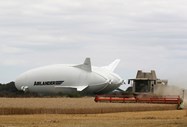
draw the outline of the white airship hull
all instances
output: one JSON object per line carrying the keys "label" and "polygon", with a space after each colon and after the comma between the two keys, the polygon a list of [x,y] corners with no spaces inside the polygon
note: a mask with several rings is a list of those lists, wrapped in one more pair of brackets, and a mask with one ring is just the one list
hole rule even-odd
{"label": "white airship hull", "polygon": [[106,68],[91,67],[91,63],[89,58],[87,58],[84,63],[84,64],[74,66],[72,65],[65,65],[61,64],[57,65],[53,65],[39,68],[33,69],[24,73],[17,78],[15,82],[16,88],[19,90],[34,92],[39,93],[55,93],[70,94],[78,92],[86,94],[102,94],[110,92],[114,90],[120,86],[123,82],[123,81],[119,76],[115,74],[111,71],[106,69]]}

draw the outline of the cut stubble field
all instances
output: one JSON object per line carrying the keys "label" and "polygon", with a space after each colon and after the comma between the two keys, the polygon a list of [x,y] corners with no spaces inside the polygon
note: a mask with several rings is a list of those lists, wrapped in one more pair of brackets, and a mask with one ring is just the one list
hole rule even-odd
{"label": "cut stubble field", "polygon": [[98,103],[94,102],[94,98],[89,97],[85,97],[83,98],[0,98],[0,114],[2,115],[17,114],[91,114],[104,113],[123,112],[144,111],[169,110],[175,110],[177,105],[165,104],[152,104],[124,103]]}
{"label": "cut stubble field", "polygon": [[156,104],[149,104],[127,103],[95,103],[94,98],[86,97],[83,98],[0,98],[0,127],[62,127],[73,127],[71,126],[80,127],[126,127],[130,127],[134,126],[139,127],[166,127],[164,126],[173,127],[187,127],[187,110],[176,110],[176,105]]}
{"label": "cut stubble field", "polygon": [[4,115],[0,116],[0,127],[135,127],[133,126],[140,127],[186,127],[187,125],[187,116],[186,111],[182,110],[170,110],[168,111],[157,111],[135,112],[129,112],[117,113],[95,114],[55,114],[23,115]]}

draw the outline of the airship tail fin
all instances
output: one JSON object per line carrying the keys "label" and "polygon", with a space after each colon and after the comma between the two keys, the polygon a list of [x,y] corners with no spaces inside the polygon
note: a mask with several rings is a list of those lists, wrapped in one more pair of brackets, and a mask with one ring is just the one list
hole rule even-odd
{"label": "airship tail fin", "polygon": [[91,72],[92,70],[91,66],[91,62],[90,58],[86,58],[83,64],[74,66],[75,67],[79,68],[86,71]]}
{"label": "airship tail fin", "polygon": [[73,88],[78,90],[76,91],[82,91],[88,87],[87,85],[83,86],[63,86],[59,85],[61,86],[55,86],[55,88]]}
{"label": "airship tail fin", "polygon": [[120,61],[120,59],[116,59],[116,60],[107,66],[103,67],[104,68],[113,72],[118,65]]}

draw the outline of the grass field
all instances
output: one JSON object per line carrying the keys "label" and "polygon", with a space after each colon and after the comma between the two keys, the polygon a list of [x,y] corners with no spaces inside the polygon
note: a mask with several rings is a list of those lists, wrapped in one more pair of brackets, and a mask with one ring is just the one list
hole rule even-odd
{"label": "grass field", "polygon": [[0,118],[0,127],[136,127],[186,127],[187,125],[187,111],[183,110],[171,110],[169,111],[157,111],[135,112],[127,112],[119,113],[97,114],[79,114],[73,115],[67,114],[59,114],[53,115],[55,114],[31,115],[1,115]]}
{"label": "grass field", "polygon": [[84,98],[0,98],[0,115],[19,114],[90,114],[103,113],[122,112],[143,111],[147,111],[166,110],[174,110],[176,109],[176,105],[164,104],[152,104],[124,103],[98,103],[94,102],[94,98],[86,97]]}

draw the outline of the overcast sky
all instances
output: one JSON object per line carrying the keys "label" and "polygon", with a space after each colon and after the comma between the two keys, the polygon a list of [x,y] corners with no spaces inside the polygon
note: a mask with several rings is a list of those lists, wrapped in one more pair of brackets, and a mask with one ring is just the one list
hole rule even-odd
{"label": "overcast sky", "polygon": [[145,71],[156,70],[157,72],[157,77],[161,79],[168,79],[170,84],[182,87],[187,88],[187,0],[0,0],[0,71],[0,82],[4,83],[14,81],[18,75],[25,71],[36,67],[53,64],[65,63],[79,64],[83,62],[86,57],[91,57],[92,64],[96,66],[104,66],[119,58],[121,61],[118,67],[115,71],[117,73],[126,80],[130,78],[135,78],[137,70],[141,69]]}

